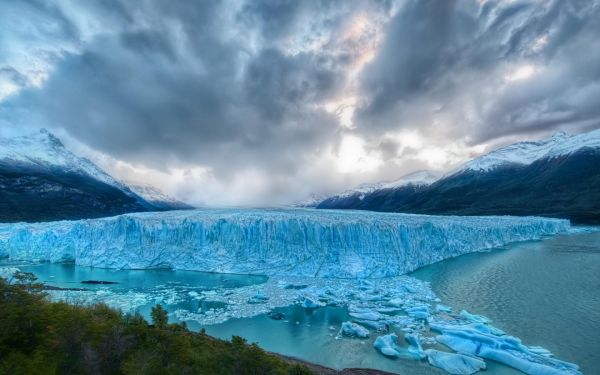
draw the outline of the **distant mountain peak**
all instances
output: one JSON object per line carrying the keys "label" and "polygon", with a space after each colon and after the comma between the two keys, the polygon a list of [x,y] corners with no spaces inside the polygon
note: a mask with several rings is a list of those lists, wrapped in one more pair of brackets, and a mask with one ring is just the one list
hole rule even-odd
{"label": "distant mountain peak", "polygon": [[319,203],[326,199],[328,197],[324,194],[312,193],[304,199],[293,204],[292,205],[293,207],[308,208],[317,207]]}
{"label": "distant mountain peak", "polygon": [[330,199],[345,199],[351,197],[361,200],[367,195],[379,190],[383,190],[388,189],[392,190],[410,186],[420,187],[429,185],[440,179],[443,175],[443,172],[428,170],[418,170],[405,175],[396,180],[373,183],[363,183],[352,189],[346,190],[338,194],[327,196],[317,194],[313,194],[304,200],[295,204],[296,207],[318,207],[320,203]]}
{"label": "distant mountain peak", "polygon": [[168,195],[156,187],[149,184],[145,184],[127,183],[131,190],[143,198],[152,205],[160,209],[170,210],[171,209],[192,209],[192,206]]}
{"label": "distant mountain peak", "polygon": [[67,149],[58,137],[46,129],[41,129],[38,131],[30,134],[9,138],[0,138],[0,162],[24,168],[31,168],[49,170],[58,169],[65,172],[80,174],[88,176],[124,191],[129,194],[132,194],[128,187],[118,181],[97,166],[87,158],[77,156]]}

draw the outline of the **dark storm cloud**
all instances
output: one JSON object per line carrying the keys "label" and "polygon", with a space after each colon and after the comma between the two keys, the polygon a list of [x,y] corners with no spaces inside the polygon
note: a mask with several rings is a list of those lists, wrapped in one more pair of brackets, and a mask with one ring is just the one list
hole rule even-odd
{"label": "dark storm cloud", "polygon": [[[73,136],[91,146],[115,156],[133,160],[142,160],[147,164],[164,165],[165,156],[189,162],[218,167],[220,172],[253,164],[293,170],[307,150],[318,148],[334,135],[336,123],[331,116],[315,108],[316,103],[332,93],[339,82],[343,82],[343,73],[315,52],[286,55],[273,46],[249,55],[243,43],[224,37],[223,16],[224,9],[218,2],[202,2],[200,7],[186,2],[166,4],[158,1],[131,16],[121,10],[124,30],[114,35],[98,37],[87,44],[82,52],[65,56],[42,87],[24,92],[13,105],[23,104],[41,111],[50,124],[64,128]],[[136,17],[153,28],[127,28],[126,23]]]}
{"label": "dark storm cloud", "polygon": [[265,37],[274,39],[288,36],[294,29],[301,18],[301,14],[304,9],[303,2],[294,0],[278,0],[274,1],[262,0],[247,2],[238,16],[239,20],[249,27],[258,27],[261,32]]}
{"label": "dark storm cloud", "polygon": [[[425,131],[441,112],[455,121],[454,136],[469,134],[473,140],[480,141],[508,134],[533,132],[559,127],[577,130],[582,122],[600,121],[597,106],[592,105],[600,80],[598,59],[600,27],[600,9],[598,2],[582,1],[513,2],[487,1],[480,7],[475,2],[408,1],[391,22],[384,42],[375,60],[362,73],[362,89],[368,101],[358,112],[358,123],[363,132],[371,133],[397,127],[408,127],[418,125]],[[515,69],[528,63],[539,69],[532,78],[509,85],[501,81],[511,65]],[[461,113],[470,104],[477,116],[468,120]],[[414,112],[421,114],[418,119],[410,116]],[[487,88],[493,95],[484,94]]]}

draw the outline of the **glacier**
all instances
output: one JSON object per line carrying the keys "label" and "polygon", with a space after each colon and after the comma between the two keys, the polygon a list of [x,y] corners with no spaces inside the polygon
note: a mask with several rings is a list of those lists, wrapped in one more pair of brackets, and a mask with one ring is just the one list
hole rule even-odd
{"label": "glacier", "polygon": [[0,256],[15,260],[62,262],[73,262],[77,265],[121,269],[140,269],[163,268],[213,272],[336,278],[374,278],[398,276],[439,261],[464,254],[493,248],[519,241],[534,240],[570,230],[569,220],[532,217],[477,217],[435,216],[343,210],[283,209],[205,209],[201,210],[126,214],[109,218],[39,223],[0,224]]}

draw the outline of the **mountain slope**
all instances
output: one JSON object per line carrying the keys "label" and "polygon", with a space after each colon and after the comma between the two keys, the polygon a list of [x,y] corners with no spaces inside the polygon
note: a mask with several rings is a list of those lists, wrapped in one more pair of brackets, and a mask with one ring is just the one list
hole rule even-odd
{"label": "mountain slope", "polygon": [[42,130],[37,134],[7,139],[0,139],[0,222],[27,221],[40,221],[89,218],[114,215],[129,212],[147,211],[157,209],[125,186],[114,179],[87,159],[78,157],[66,149],[60,140],[46,130]]}
{"label": "mountain slope", "polygon": [[357,208],[366,197],[370,197],[378,194],[382,191],[390,192],[393,191],[400,193],[412,194],[415,191],[420,190],[436,181],[442,176],[440,172],[423,170],[414,172],[403,176],[397,180],[389,182],[384,182],[368,184],[360,184],[357,188],[345,191],[339,194],[324,198],[320,202],[316,207],[321,208]]}
{"label": "mountain slope", "polygon": [[600,224],[600,130],[575,136],[560,133],[545,141],[518,143],[495,151],[467,163],[456,172],[441,179],[428,186],[411,189],[383,189],[372,192],[359,201],[341,203],[329,200],[320,203],[319,208],[345,208],[430,214],[487,215],[535,215],[567,218],[576,223]]}
{"label": "mountain slope", "polygon": [[128,184],[131,190],[146,200],[146,201],[159,209],[164,210],[194,209],[195,208],[191,206],[168,195],[167,195],[157,188],[150,185]]}

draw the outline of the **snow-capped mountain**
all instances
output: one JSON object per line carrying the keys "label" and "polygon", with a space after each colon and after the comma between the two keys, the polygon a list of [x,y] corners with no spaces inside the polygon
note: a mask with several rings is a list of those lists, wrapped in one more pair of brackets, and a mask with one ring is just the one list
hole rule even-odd
{"label": "snow-capped mountain", "polygon": [[575,135],[570,135],[562,131],[554,134],[551,138],[533,142],[521,142],[497,149],[489,153],[471,160],[458,169],[458,172],[470,170],[473,171],[489,171],[495,168],[510,165],[531,165],[535,160],[546,159],[551,159],[571,154],[585,147],[594,148],[600,148],[600,129],[592,132]]}
{"label": "snow-capped mountain", "polygon": [[61,141],[51,133],[45,129],[40,129],[39,133],[34,133],[30,135],[11,138],[0,138],[0,164],[3,165],[24,168],[29,168],[41,170],[54,171],[59,170],[65,173],[73,173],[88,176],[101,182],[121,190],[128,195],[134,196],[135,194],[125,185],[115,179],[94,164],[89,159],[77,156],[65,148]]}
{"label": "snow-capped mountain", "polygon": [[411,189],[430,185],[443,176],[442,172],[427,170],[420,170],[405,175],[396,180],[382,182],[361,184],[355,188],[344,191],[338,194],[327,196],[313,194],[312,196],[316,197],[312,202],[319,201],[310,206],[299,206],[302,207],[318,207],[322,202],[329,201],[343,201],[348,199],[357,200],[362,200],[368,195],[380,190],[397,189],[405,187],[411,188]]}
{"label": "snow-capped mountain", "polygon": [[455,171],[434,181],[429,185],[414,186],[410,185],[389,189],[376,188],[360,194],[331,197],[320,203],[317,208],[340,208],[432,214],[483,215],[494,214],[555,216],[583,223],[600,223],[600,129],[587,133],[572,135],[560,132],[547,139],[535,142],[522,142],[500,148],[466,163]]}
{"label": "snow-capped mountain", "polygon": [[398,188],[409,185],[418,186],[427,186],[434,182],[441,177],[442,173],[441,172],[426,170],[418,171],[405,175],[394,181],[389,181],[373,183],[368,183],[362,184],[353,189],[347,190],[335,196],[342,198],[358,195],[362,199],[365,195],[373,192],[377,190]]}
{"label": "snow-capped mountain", "polygon": [[156,208],[87,159],[78,156],[67,150],[58,138],[45,129],[33,134],[10,138],[0,138],[0,221],[38,221],[97,217],[132,212],[155,210]]}
{"label": "snow-capped mountain", "polygon": [[138,184],[128,184],[131,190],[143,198],[154,206],[164,210],[192,209],[193,207],[168,195],[164,193],[159,189],[153,186],[145,184],[146,185]]}

